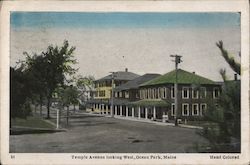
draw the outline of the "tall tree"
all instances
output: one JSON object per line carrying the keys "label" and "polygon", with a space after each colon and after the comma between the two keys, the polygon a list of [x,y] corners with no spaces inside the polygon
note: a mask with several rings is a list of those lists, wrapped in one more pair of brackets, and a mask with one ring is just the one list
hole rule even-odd
{"label": "tall tree", "polygon": [[[63,44],[64,45],[60,47],[52,45],[48,46],[47,50],[41,53],[41,55],[35,55],[33,56],[27,55],[27,64],[34,75],[36,75],[37,80],[39,80],[35,84],[41,86],[43,89],[43,93],[46,98],[47,102],[47,118],[50,118],[50,107],[51,103],[52,95],[55,89],[59,86],[63,86],[69,76],[73,75],[73,74],[78,70],[73,67],[72,68],[72,64],[77,64],[76,59],[74,59],[73,53],[75,49],[75,47],[70,47],[68,42],[66,39]],[[40,85],[37,83],[41,83]]]}
{"label": "tall tree", "polygon": [[[203,130],[200,134],[208,140],[210,144],[209,146],[209,150],[202,148],[197,148],[198,151],[203,152],[240,152],[240,112],[241,108],[240,99],[241,95],[240,90],[240,81],[231,81],[227,79],[226,70],[221,68],[220,73],[224,82],[222,89],[221,95],[218,101],[218,106],[215,106],[215,103],[209,104],[208,108],[205,114],[205,119],[211,122],[212,124],[205,126]],[[218,46],[221,51],[222,55],[230,66],[236,73],[240,75],[240,64],[233,58],[229,56],[227,50],[224,49],[222,40],[215,44]]]}
{"label": "tall tree", "polygon": [[235,72],[240,75],[241,71],[241,67],[240,63],[238,63],[232,56],[231,58],[227,50],[225,48],[224,50],[223,41],[220,41],[216,43],[217,47],[220,49],[221,53],[221,54],[224,58],[226,61]]}

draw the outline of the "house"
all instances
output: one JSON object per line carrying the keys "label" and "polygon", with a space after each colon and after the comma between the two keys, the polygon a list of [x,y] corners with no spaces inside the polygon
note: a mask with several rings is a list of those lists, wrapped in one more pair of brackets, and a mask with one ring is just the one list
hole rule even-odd
{"label": "house", "polygon": [[[108,75],[95,81],[95,89],[94,96],[92,100],[89,100],[89,102],[92,106],[91,111],[94,112],[105,114],[109,114],[110,112],[110,105],[112,93],[112,74],[111,74],[109,75]],[[139,77],[139,75],[128,71],[127,67],[125,70],[126,71],[122,71],[114,72],[113,77],[114,75],[114,88],[123,84],[129,81],[138,77]]]}
{"label": "house", "polygon": [[140,85],[161,75],[159,74],[145,74],[141,76],[127,82],[115,88],[114,89],[114,98],[113,102],[114,106],[114,113],[115,115],[126,116],[130,116],[132,115],[130,107],[125,106],[130,102],[136,101],[140,99],[139,94],[139,85]]}
{"label": "house", "polygon": [[[178,101],[178,116],[182,119],[191,119],[198,118],[202,117],[207,108],[208,103],[212,101],[215,102],[217,101],[220,95],[221,90],[221,86],[213,81],[206,78],[190,72],[180,69],[177,70],[178,80],[178,89],[177,93]],[[144,114],[150,115],[157,119],[161,119],[163,115],[167,115],[170,119],[174,119],[177,114],[175,111],[175,95],[174,86],[176,79],[176,70],[172,71],[145,83],[140,86],[140,101],[134,102],[133,104],[138,106],[144,110]],[[145,112],[145,110],[148,111],[150,112]]]}

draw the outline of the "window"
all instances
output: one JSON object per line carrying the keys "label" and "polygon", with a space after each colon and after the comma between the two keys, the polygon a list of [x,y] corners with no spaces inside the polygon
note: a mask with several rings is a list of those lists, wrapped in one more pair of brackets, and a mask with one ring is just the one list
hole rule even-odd
{"label": "window", "polygon": [[154,90],[155,98],[158,99],[158,92],[157,88],[154,88]]}
{"label": "window", "polygon": [[200,90],[200,98],[206,98],[206,87],[201,87]]}
{"label": "window", "polygon": [[122,97],[122,92],[123,91],[119,92],[119,97]]}
{"label": "window", "polygon": [[[129,92],[127,91],[125,91],[125,98],[129,98]],[[137,96],[138,96],[137,92],[136,95]]]}
{"label": "window", "polygon": [[198,116],[199,114],[199,108],[198,104],[193,104],[192,107],[192,115],[194,116]]}
{"label": "window", "polygon": [[204,112],[205,112],[207,108],[207,104],[203,103],[201,104],[200,105],[200,115],[202,116]]}
{"label": "window", "polygon": [[148,92],[147,96],[148,94],[147,98],[150,98],[151,94],[151,90],[149,89],[148,88]]}
{"label": "window", "polygon": [[194,99],[198,99],[199,97],[199,91],[197,89],[193,89],[192,92],[192,98]]}
{"label": "window", "polygon": [[172,99],[175,98],[175,92],[174,87],[171,87],[171,97]]}
{"label": "window", "polygon": [[189,104],[185,103],[183,104],[182,105],[182,116],[189,116]]}
{"label": "window", "polygon": [[118,97],[118,92],[115,92],[115,97]]}
{"label": "window", "polygon": [[166,97],[167,92],[165,86],[163,89],[163,98],[167,98]]}
{"label": "window", "polygon": [[184,99],[188,99],[189,97],[189,88],[187,87],[183,87],[182,92],[182,98]]}
{"label": "window", "polygon": [[173,102],[171,105],[171,116],[175,116],[175,104]]}
{"label": "window", "polygon": [[159,90],[160,90],[159,93],[160,91],[159,97],[162,98],[163,98],[163,88],[160,87]]}
{"label": "window", "polygon": [[219,88],[217,87],[216,86],[213,90],[213,98],[218,98],[220,94]]}
{"label": "window", "polygon": [[153,99],[154,99],[154,89],[150,89],[150,94],[151,92],[150,98]]}
{"label": "window", "polygon": [[139,98],[139,94],[137,90],[136,94],[136,98]]}

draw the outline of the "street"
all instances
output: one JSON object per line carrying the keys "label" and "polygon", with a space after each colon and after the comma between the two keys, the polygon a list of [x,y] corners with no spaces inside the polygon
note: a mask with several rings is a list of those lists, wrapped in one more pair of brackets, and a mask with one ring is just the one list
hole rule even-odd
{"label": "street", "polygon": [[192,147],[195,142],[206,142],[203,138],[196,134],[197,129],[184,128],[171,126],[165,126],[133,121],[124,120],[106,117],[96,116],[83,114],[79,114],[69,119],[70,127],[64,132],[34,134],[12,135],[10,137],[10,152],[13,153],[83,153],[182,153],[186,152],[189,147]]}

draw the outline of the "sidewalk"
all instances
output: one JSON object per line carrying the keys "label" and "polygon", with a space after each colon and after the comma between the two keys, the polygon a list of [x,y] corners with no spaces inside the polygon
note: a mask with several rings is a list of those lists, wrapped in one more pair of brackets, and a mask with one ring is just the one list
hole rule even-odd
{"label": "sidewalk", "polygon": [[[149,123],[163,126],[173,126],[174,128],[175,124],[174,123],[170,123],[166,122],[167,123],[157,121],[153,121],[149,119],[143,119],[145,118],[138,119],[138,117],[132,117],[118,116],[114,116],[114,118],[119,119],[132,121],[141,122]],[[93,113],[81,112],[77,111],[76,113],[88,115],[97,116],[107,117],[109,118],[112,116],[108,115],[105,115]],[[190,125],[180,124],[179,123],[179,127],[187,128],[196,129],[203,129],[202,127]]]}

